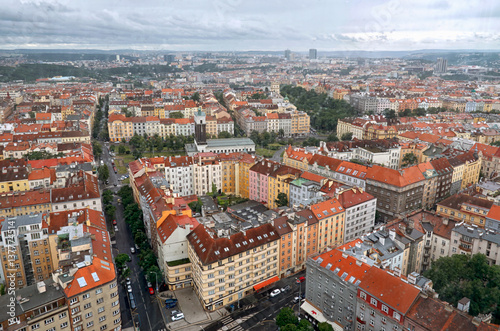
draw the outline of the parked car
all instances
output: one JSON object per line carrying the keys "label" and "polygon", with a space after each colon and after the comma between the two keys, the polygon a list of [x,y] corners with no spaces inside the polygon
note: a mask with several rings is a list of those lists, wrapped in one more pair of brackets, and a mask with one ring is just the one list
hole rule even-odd
{"label": "parked car", "polygon": [[131,298],[130,301],[132,310],[133,309],[137,308],[136,307],[136,304],[134,299]]}
{"label": "parked car", "polygon": [[278,296],[281,292],[280,289],[276,289],[274,290],[270,293],[270,297],[274,297]]}
{"label": "parked car", "polygon": [[116,226],[114,226],[114,231],[117,232],[118,232],[118,227]]}
{"label": "parked car", "polygon": [[297,296],[295,296],[293,300],[293,303],[295,303],[299,302],[301,298]]}
{"label": "parked car", "polygon": [[130,250],[133,255],[135,252],[135,247],[131,247]]}
{"label": "parked car", "polygon": [[296,282],[299,283],[301,283],[305,281],[305,277],[299,277]]}
{"label": "parked car", "polygon": [[115,218],[112,223],[114,224],[112,225],[117,225],[117,222]]}
{"label": "parked car", "polygon": [[153,288],[152,287],[148,287],[149,293],[151,295],[153,295],[155,293]]}
{"label": "parked car", "polygon": [[282,292],[286,292],[290,290],[291,290],[291,286],[290,285],[286,285],[285,287],[281,289]]}
{"label": "parked car", "polygon": [[178,314],[172,316],[172,321],[175,321],[180,320],[184,318],[184,315],[181,311],[180,313],[176,313]]}
{"label": "parked car", "polygon": [[168,302],[167,304],[166,302],[166,307],[167,309],[174,308],[176,307],[177,303],[178,302]]}
{"label": "parked car", "polygon": [[127,277],[126,280],[126,285],[131,285],[131,281],[129,277]]}
{"label": "parked car", "polygon": [[147,287],[152,287],[151,281],[150,283],[148,280],[147,285]]}
{"label": "parked car", "polygon": [[127,286],[127,290],[130,294],[132,292],[132,288],[131,285],[129,285]]}

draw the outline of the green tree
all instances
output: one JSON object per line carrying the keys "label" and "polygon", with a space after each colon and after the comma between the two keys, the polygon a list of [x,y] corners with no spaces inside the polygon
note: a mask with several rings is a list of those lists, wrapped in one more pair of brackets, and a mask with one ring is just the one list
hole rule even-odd
{"label": "green tree", "polygon": [[341,137],[341,140],[344,141],[351,141],[353,137],[353,133],[351,132],[346,132],[348,133],[344,133]]}
{"label": "green tree", "polygon": [[283,307],[280,311],[276,317],[276,323],[280,328],[285,326],[286,325],[291,324],[295,325],[298,324],[298,319],[294,312],[292,308],[288,307]]}
{"label": "green tree", "polygon": [[115,258],[115,261],[116,267],[120,269],[124,267],[126,262],[130,262],[131,260],[130,256],[128,254],[120,253],[122,254],[118,254]]}
{"label": "green tree", "polygon": [[115,218],[114,217],[114,215],[116,211],[116,207],[113,205],[107,205],[105,208],[105,213],[108,218],[109,219]]}
{"label": "green tree", "polygon": [[333,331],[333,327],[328,323],[326,322],[322,322],[318,324],[318,331]]}
{"label": "green tree", "polygon": [[278,207],[287,206],[288,204],[288,199],[286,193],[282,192],[279,192],[277,198],[275,201]]}
{"label": "green tree", "polygon": [[126,153],[126,147],[124,145],[120,145],[118,149],[118,153],[122,155]]}
{"label": "green tree", "polygon": [[334,133],[332,133],[328,135],[327,140],[329,142],[334,142],[339,141],[339,140],[336,134]]}
{"label": "green tree", "polygon": [[229,132],[225,131],[223,131],[219,133],[218,138],[231,138],[232,136]]}
{"label": "green tree", "polygon": [[256,99],[254,100],[261,99],[266,99],[267,97],[267,95],[263,93],[255,93],[249,98],[252,99]]}
{"label": "green tree", "polygon": [[102,196],[104,205],[108,205],[112,203],[113,199],[113,192],[111,190],[107,189],[105,191],[104,189]]}
{"label": "green tree", "polygon": [[280,128],[278,132],[278,137],[283,138],[285,134],[284,130],[281,128]]}
{"label": "green tree", "polygon": [[134,238],[134,242],[142,249],[144,249],[148,247],[149,246],[148,241],[147,235],[142,231],[138,231],[135,235]]}
{"label": "green tree", "polygon": [[288,324],[279,328],[280,331],[297,331],[299,330],[295,324]]}
{"label": "green tree", "polygon": [[121,274],[122,278],[124,279],[130,276],[131,275],[131,271],[130,268],[127,268],[123,270]]}
{"label": "green tree", "polygon": [[389,120],[391,119],[395,119],[396,118],[396,114],[394,110],[392,109],[386,108],[383,112],[384,117]]}
{"label": "green tree", "polygon": [[441,300],[447,301],[456,306],[459,300],[465,297],[469,298],[471,301],[469,313],[474,316],[480,313],[486,314],[492,313],[495,320],[500,319],[499,311],[498,307],[500,302],[500,266],[496,265],[489,265],[488,260],[484,254],[476,254],[471,256],[459,254],[455,254],[450,257],[444,257],[432,262],[431,268],[423,274],[433,281],[435,291],[439,294]]}
{"label": "green tree", "polygon": [[184,116],[182,112],[174,112],[170,113],[170,118],[178,119],[180,118],[184,118]]}
{"label": "green tree", "polygon": [[109,177],[109,169],[107,165],[105,164],[103,165],[98,167],[98,176],[101,181],[106,181]]}
{"label": "green tree", "polygon": [[313,331],[314,329],[314,328],[310,322],[307,319],[303,318],[302,318],[299,323],[298,326],[298,330],[303,331]]}
{"label": "green tree", "polygon": [[147,275],[148,282],[149,280],[153,285],[154,287],[158,281],[158,286],[162,283],[163,279],[163,276],[159,268],[156,264],[151,266],[146,270],[145,274]]}
{"label": "green tree", "polygon": [[403,156],[402,161],[402,165],[404,166],[408,166],[416,164],[418,161],[418,160],[417,156],[413,153],[407,153]]}
{"label": "green tree", "polygon": [[94,155],[94,156],[99,157],[102,155],[103,150],[101,144],[96,141],[93,141],[92,144]]}
{"label": "green tree", "polygon": [[30,118],[33,119],[37,116],[36,115],[34,111],[30,111],[29,114]]}
{"label": "green tree", "polygon": [[196,92],[192,95],[191,99],[196,102],[199,102],[200,100],[200,94],[197,92]]}

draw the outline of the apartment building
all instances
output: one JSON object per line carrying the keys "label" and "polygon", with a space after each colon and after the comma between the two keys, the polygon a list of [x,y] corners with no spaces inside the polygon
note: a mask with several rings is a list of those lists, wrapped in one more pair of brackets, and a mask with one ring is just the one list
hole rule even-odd
{"label": "apartment building", "polygon": [[102,331],[109,330],[117,331],[121,330],[121,325],[120,306],[115,268],[113,263],[94,257],[89,264],[85,263],[79,263],[76,268],[71,269],[69,274],[65,273],[56,272],[52,275],[52,279],[62,287],[69,305],[69,315],[71,330],[79,331],[84,330],[98,330]]}
{"label": "apartment building", "polygon": [[16,288],[22,288],[28,286],[34,285],[38,282],[49,278],[53,269],[52,268],[51,254],[48,239],[48,231],[45,225],[48,214],[33,214],[29,215],[24,215],[7,217],[0,221],[1,239],[0,243],[1,249],[1,256],[3,275],[15,274],[15,280]]}
{"label": "apartment building", "polygon": [[490,265],[500,265],[500,233],[491,229],[487,230],[474,226],[467,225],[462,222],[457,224],[451,231],[450,250],[450,256],[454,254],[461,254],[472,255],[480,253],[485,255]]}
{"label": "apartment building", "polygon": [[169,290],[175,290],[187,287],[192,286],[192,264],[188,257],[188,246],[187,235],[194,229],[200,225],[196,219],[186,215],[180,215],[170,214],[158,222],[156,234],[158,238],[156,242],[157,244],[158,259],[160,268],[165,276],[165,280]]}
{"label": "apartment building", "polygon": [[435,196],[431,197],[431,201],[433,204],[442,200],[448,196],[450,192],[452,186],[453,172],[453,168],[448,159],[444,158],[440,158],[429,161],[432,166],[437,174]]}
{"label": "apartment building", "polygon": [[344,234],[344,241],[347,242],[359,238],[364,234],[369,232],[373,229],[375,222],[376,205],[377,199],[372,195],[359,188],[348,188],[350,189],[341,190],[336,196],[339,202],[344,208],[346,215]]}
{"label": "apartment building", "polygon": [[456,194],[438,203],[436,209],[436,214],[460,222],[462,221],[470,225],[475,225],[479,227],[484,228],[486,224],[486,220],[488,216],[489,212],[493,205],[493,201],[478,197],[472,196],[465,194]]}
{"label": "apartment building", "polygon": [[311,212],[312,212],[318,223],[318,252],[328,247],[334,247],[343,244],[344,240],[345,222],[345,218],[346,214],[345,210],[336,198],[331,198],[331,199],[309,206]]}
{"label": "apartment building", "polygon": [[295,213],[286,213],[281,216],[274,218],[271,223],[280,237],[279,273],[281,278],[286,277],[305,268],[307,258],[317,253],[318,237],[318,226],[317,221],[310,210],[304,209]]}
{"label": "apartment building", "polygon": [[197,226],[187,237],[188,241],[188,257],[192,264],[192,269],[194,288],[205,310],[213,311],[234,302],[253,292],[255,287],[259,288],[259,284],[272,282],[278,280],[279,254],[279,243],[280,237],[271,224],[267,223],[232,235],[228,237],[219,237],[213,230],[202,225]]}
{"label": "apartment building", "polygon": [[193,164],[193,158],[186,156],[180,156],[176,157],[169,157],[165,159],[165,177],[170,187],[174,192],[178,192],[182,196],[186,196],[194,194],[193,177],[193,172],[192,168]]}
{"label": "apartment building", "polygon": [[249,170],[249,198],[267,205],[269,198],[268,199],[269,178],[270,174],[281,166],[279,163],[273,161],[267,160],[261,160],[253,165]]}
{"label": "apartment building", "polygon": [[366,176],[366,192],[377,198],[377,209],[386,219],[405,214],[422,206],[423,193],[424,189],[425,179],[417,166],[406,168],[399,171],[374,165],[369,170]]}
{"label": "apartment building", "polygon": [[193,162],[192,166],[193,172],[193,182],[194,194],[199,195],[204,195],[208,192],[212,192],[212,186],[214,185],[217,190],[222,190],[221,165],[218,160],[217,154],[213,153],[198,153],[193,158]]}
{"label": "apartment building", "polygon": [[4,331],[26,330],[34,330],[49,331],[69,329],[70,325],[68,301],[62,289],[50,278],[43,281],[39,281],[35,284],[16,290],[16,301],[10,301],[12,297],[9,295],[0,296],[0,304],[3,307],[8,307],[13,304],[10,309],[3,308],[0,312],[0,329]]}
{"label": "apartment building", "polygon": [[302,171],[285,165],[281,165],[275,170],[270,173],[268,177],[268,200],[267,202],[268,208],[273,209],[278,207],[276,200],[280,193],[284,193],[287,197],[288,200],[290,196],[290,182],[300,177]]}

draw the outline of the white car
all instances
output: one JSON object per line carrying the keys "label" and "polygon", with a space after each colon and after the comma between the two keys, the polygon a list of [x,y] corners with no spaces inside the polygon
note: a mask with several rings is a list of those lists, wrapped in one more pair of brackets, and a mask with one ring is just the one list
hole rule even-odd
{"label": "white car", "polygon": [[133,255],[135,252],[135,247],[131,247],[130,250]]}
{"label": "white car", "polygon": [[281,292],[280,289],[276,289],[274,290],[270,293],[270,297],[274,297],[278,296]]}
{"label": "white car", "polygon": [[177,313],[177,314],[172,316],[172,321],[175,321],[180,320],[184,318],[184,314],[181,312]]}
{"label": "white car", "polygon": [[132,291],[131,285],[129,285],[127,286],[127,290],[130,294]]}

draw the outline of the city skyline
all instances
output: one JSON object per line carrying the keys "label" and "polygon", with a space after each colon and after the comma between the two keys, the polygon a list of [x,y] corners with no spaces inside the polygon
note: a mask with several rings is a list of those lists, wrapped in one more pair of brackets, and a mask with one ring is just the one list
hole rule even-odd
{"label": "city skyline", "polygon": [[100,49],[105,50],[122,49],[188,51],[200,50],[213,51],[249,51],[256,50],[281,51],[288,49],[306,53],[311,47],[319,52],[365,50],[370,51],[436,49],[466,49],[489,50],[498,48],[500,35],[497,31],[500,24],[500,3],[473,1],[404,1],[396,0],[372,2],[366,0],[330,2],[319,0],[312,5],[296,1],[246,2],[239,0],[219,0],[207,3],[198,1],[163,3],[159,1],[150,1],[137,7],[135,2],[107,1],[103,3],[92,0],[84,4],[61,0],[27,0],[19,1],[7,0],[0,15],[0,49]]}

